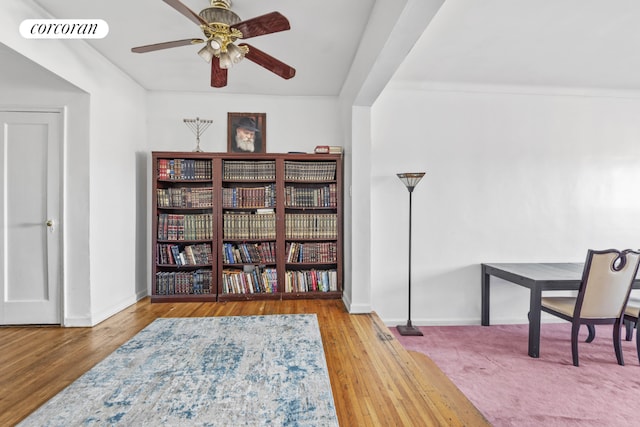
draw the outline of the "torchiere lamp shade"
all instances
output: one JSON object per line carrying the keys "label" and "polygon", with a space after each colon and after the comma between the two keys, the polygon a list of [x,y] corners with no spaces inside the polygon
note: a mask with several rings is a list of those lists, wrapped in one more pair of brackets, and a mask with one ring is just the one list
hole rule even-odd
{"label": "torchiere lamp shade", "polygon": [[409,191],[412,191],[415,187],[418,184],[425,174],[425,172],[415,172],[413,173],[401,173],[397,174],[400,180],[405,184]]}

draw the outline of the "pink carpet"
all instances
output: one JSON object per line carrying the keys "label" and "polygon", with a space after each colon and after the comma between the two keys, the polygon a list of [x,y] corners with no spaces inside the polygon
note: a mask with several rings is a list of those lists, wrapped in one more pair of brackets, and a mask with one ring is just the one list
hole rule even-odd
{"label": "pink carpet", "polygon": [[579,348],[579,368],[572,365],[569,323],[543,324],[541,330],[540,358],[534,359],[527,355],[528,325],[460,326],[442,326],[420,327],[424,337],[401,337],[395,328],[390,328],[394,335],[406,349],[420,352],[430,357],[486,417],[495,427],[506,426],[598,426],[640,426],[640,367],[636,352],[635,341],[625,342],[623,329],[623,352],[626,366],[617,365],[613,347],[611,326],[598,326],[595,341],[585,344],[586,327],[582,327]]}

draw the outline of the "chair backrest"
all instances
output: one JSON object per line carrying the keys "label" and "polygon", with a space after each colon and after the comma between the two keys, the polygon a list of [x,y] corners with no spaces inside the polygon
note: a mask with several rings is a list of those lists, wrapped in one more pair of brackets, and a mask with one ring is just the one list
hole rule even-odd
{"label": "chair backrest", "polygon": [[632,285],[637,273],[640,262],[640,253],[629,249],[621,251],[610,249],[602,251],[589,250],[585,264],[582,281],[575,309],[581,318],[619,318],[622,314],[626,305]]}

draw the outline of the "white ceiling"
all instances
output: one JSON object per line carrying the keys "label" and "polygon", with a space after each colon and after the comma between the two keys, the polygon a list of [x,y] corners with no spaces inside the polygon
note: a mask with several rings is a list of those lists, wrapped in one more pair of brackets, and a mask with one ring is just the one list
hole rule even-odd
{"label": "white ceiling", "polygon": [[462,83],[469,84],[577,88],[586,89],[640,90],[640,0],[446,0],[436,16],[396,75],[399,81]]}
{"label": "white ceiling", "polygon": [[[210,88],[210,66],[196,54],[202,45],[187,46],[141,54],[131,52],[131,47],[189,38],[202,38],[202,32],[198,26],[161,0],[35,0],[55,18],[102,19],[109,24],[109,35],[103,39],[88,41],[92,46],[148,90],[197,91],[284,95],[338,95],[347,74],[375,0],[324,0],[320,1],[282,0],[253,1],[249,0],[233,0],[231,8],[244,20],[275,11],[282,13],[290,22],[291,30],[253,38],[248,43],[295,68],[297,73],[293,79],[285,80],[248,60],[242,61],[229,71],[227,88],[216,89]],[[197,13],[210,5],[210,0],[181,0],[185,5]]]}
{"label": "white ceiling", "polygon": [[[421,37],[424,26],[414,25],[417,34],[406,36],[412,29],[400,24],[394,30],[395,36],[418,41],[396,73],[393,80],[401,82],[532,86],[629,90],[640,90],[640,0],[446,0]],[[278,10],[290,20],[292,30],[251,39],[252,44],[297,69],[296,77],[287,81],[249,61],[242,62],[229,71],[228,87],[216,90],[209,86],[209,67],[196,53],[199,46],[189,46],[143,54],[131,53],[130,48],[135,46],[200,36],[200,30],[195,24],[160,0],[35,0],[56,18],[101,18],[110,25],[110,33],[105,39],[88,41],[99,51],[148,90],[199,91],[279,95],[339,95],[374,5],[395,3],[401,0],[332,0],[314,1],[292,0],[233,0],[232,8],[243,20]],[[209,5],[209,0],[181,0],[196,12]],[[428,3],[439,5],[443,0],[407,0],[408,5]],[[410,18],[419,22],[420,16]],[[400,17],[399,23],[408,19]]]}

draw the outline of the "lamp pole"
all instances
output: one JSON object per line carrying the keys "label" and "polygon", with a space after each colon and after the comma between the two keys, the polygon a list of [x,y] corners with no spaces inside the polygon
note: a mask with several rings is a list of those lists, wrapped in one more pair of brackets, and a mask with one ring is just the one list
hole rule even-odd
{"label": "lamp pole", "polygon": [[415,187],[425,174],[421,172],[422,173],[410,173],[398,174],[398,176],[406,186],[409,192],[409,231],[408,264],[408,319],[406,325],[398,325],[397,329],[402,336],[422,336],[423,334],[418,328],[413,326],[411,320],[411,274],[412,252],[412,194]]}

